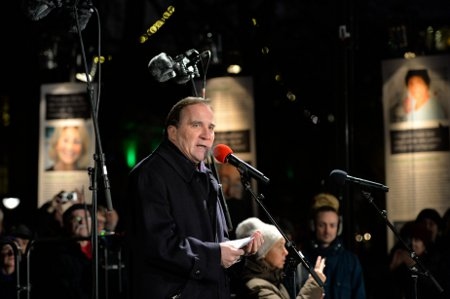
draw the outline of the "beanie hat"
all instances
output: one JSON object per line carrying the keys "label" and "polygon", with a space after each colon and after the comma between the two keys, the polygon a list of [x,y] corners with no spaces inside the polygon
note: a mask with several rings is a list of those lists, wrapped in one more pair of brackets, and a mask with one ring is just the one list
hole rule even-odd
{"label": "beanie hat", "polygon": [[250,217],[238,224],[235,232],[237,238],[242,238],[247,237],[251,235],[256,231],[260,231],[264,239],[264,242],[258,250],[256,254],[258,260],[259,259],[264,258],[266,255],[275,244],[277,242],[281,239],[283,239],[283,237],[279,231],[274,225],[265,223],[258,218],[254,217]]}

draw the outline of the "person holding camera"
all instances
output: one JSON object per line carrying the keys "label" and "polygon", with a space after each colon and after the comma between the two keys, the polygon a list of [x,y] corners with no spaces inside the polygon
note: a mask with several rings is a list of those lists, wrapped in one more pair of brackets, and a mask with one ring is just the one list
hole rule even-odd
{"label": "person holding camera", "polygon": [[39,249],[33,259],[35,262],[34,270],[32,270],[33,287],[33,297],[50,299],[62,298],[85,299],[91,298],[92,288],[92,269],[93,263],[91,236],[92,227],[91,212],[92,207],[83,203],[74,203],[62,214],[62,233],[61,237],[53,242],[45,242],[37,245]]}
{"label": "person holding camera", "polygon": [[56,194],[48,201],[41,206],[38,211],[37,220],[38,221],[37,225],[36,233],[39,238],[58,238],[63,236],[63,213],[67,210],[74,204],[80,203],[84,203],[84,197],[83,192],[77,189],[68,192],[64,190],[61,191]]}

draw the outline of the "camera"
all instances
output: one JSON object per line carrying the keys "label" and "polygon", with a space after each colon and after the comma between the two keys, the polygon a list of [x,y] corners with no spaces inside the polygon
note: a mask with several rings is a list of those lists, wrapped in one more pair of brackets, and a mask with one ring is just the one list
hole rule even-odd
{"label": "camera", "polygon": [[76,192],[62,192],[60,195],[61,202],[73,201],[77,201],[78,197]]}

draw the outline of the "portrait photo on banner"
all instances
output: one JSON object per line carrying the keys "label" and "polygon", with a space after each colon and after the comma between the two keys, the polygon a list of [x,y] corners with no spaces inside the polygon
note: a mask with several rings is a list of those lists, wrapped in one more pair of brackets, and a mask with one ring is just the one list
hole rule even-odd
{"label": "portrait photo on banner", "polygon": [[41,91],[40,121],[39,158],[39,206],[56,194],[62,191],[71,192],[75,190],[89,190],[89,179],[88,168],[94,166],[95,139],[90,104],[85,85],[81,83],[42,84]]}

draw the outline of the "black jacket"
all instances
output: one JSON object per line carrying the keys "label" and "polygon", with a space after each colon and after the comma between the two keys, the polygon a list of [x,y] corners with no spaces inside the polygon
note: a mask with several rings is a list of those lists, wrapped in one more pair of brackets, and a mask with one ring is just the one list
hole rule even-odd
{"label": "black jacket", "polygon": [[218,196],[218,182],[202,162],[200,170],[189,160],[169,141],[165,140],[153,153],[144,159],[131,171],[129,179],[128,216],[127,236],[130,291],[130,295],[132,299],[149,298],[229,298],[229,283],[226,271],[221,265],[221,255],[219,243],[228,239],[225,217]]}

